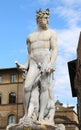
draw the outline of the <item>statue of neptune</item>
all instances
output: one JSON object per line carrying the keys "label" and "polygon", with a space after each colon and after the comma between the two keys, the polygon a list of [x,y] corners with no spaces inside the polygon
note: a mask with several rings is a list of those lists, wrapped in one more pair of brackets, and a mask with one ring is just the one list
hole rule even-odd
{"label": "statue of neptune", "polygon": [[53,78],[53,73],[55,69],[54,64],[57,57],[57,39],[56,34],[54,30],[48,28],[49,19],[50,13],[49,9],[45,9],[47,10],[40,10],[36,12],[36,18],[37,26],[38,26],[37,30],[32,33],[28,36],[26,41],[28,48],[28,57],[25,65],[19,64],[21,63],[16,62],[17,67],[22,70],[26,72],[24,82],[24,107],[25,113],[24,117],[19,120],[22,122],[24,122],[24,120],[29,119],[40,122],[47,121],[45,122],[53,123],[54,121],[54,98],[53,93],[54,79],[50,84],[50,79],[51,75]]}

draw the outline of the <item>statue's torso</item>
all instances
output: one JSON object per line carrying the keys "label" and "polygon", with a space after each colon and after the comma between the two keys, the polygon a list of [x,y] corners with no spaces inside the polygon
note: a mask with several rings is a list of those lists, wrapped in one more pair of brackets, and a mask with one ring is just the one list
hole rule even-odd
{"label": "statue's torso", "polygon": [[30,44],[31,50],[31,55],[35,60],[39,62],[40,60],[40,62],[44,62],[46,58],[47,59],[49,63],[50,59],[50,44],[51,34],[50,30],[46,30],[44,31],[37,31],[33,33],[30,35],[29,35],[28,39],[29,39],[31,46]]}

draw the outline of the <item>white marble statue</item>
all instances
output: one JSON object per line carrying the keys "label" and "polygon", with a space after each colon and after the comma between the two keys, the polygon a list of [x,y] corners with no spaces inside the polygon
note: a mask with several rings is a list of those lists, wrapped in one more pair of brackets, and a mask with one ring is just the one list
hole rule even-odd
{"label": "white marble statue", "polygon": [[55,130],[65,130],[65,126],[62,124],[58,124]]}
{"label": "white marble statue", "polygon": [[38,28],[34,32],[29,35],[26,41],[27,42],[28,50],[28,57],[25,65],[19,64],[21,63],[16,62],[17,67],[23,71],[27,71],[24,82],[24,106],[25,114],[21,121],[22,122],[26,119],[30,119],[34,121],[40,121],[38,122],[48,121],[48,123],[53,123],[54,117],[54,103],[53,88],[53,84],[50,83],[50,78],[53,73],[53,72],[55,69],[54,65],[57,57],[57,39],[56,34],[54,30],[48,28],[49,19],[50,13],[49,9],[45,9],[47,10],[40,10],[36,12],[36,19]]}

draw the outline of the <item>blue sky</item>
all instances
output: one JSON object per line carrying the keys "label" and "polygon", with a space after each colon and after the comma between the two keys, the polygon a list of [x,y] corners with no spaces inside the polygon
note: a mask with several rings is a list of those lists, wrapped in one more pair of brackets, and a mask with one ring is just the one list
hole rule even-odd
{"label": "blue sky", "polygon": [[56,78],[54,90],[55,100],[59,99],[62,103],[76,106],[76,98],[72,98],[71,89],[70,84],[68,71],[67,62],[72,60],[76,58],[76,51],[78,43],[79,36],[81,29],[81,0],[76,0],[78,1],[72,0],[11,0],[0,0],[0,68],[8,68],[15,67],[15,62],[17,59],[20,63],[25,64],[26,59],[27,55],[26,38],[28,35],[36,29],[36,19],[35,21],[36,10],[49,8],[51,13],[50,17],[49,28],[51,28],[55,30],[57,34],[58,40],[58,57],[56,63],[56,69],[55,76]]}

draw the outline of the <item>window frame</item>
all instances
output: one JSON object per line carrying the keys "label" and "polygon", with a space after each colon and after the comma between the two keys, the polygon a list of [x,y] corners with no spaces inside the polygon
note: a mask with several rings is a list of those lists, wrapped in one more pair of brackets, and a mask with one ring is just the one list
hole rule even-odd
{"label": "window frame", "polygon": [[[9,104],[15,104],[16,102],[16,93],[15,92],[11,92],[10,94],[9,92]],[[14,95],[15,95],[15,96],[14,97]]]}
{"label": "window frame", "polygon": [[8,117],[8,125],[13,124],[17,123],[16,122],[16,116],[14,114],[10,114]]}
{"label": "window frame", "polygon": [[17,81],[16,74],[11,74],[10,77],[10,83],[15,83]]}

